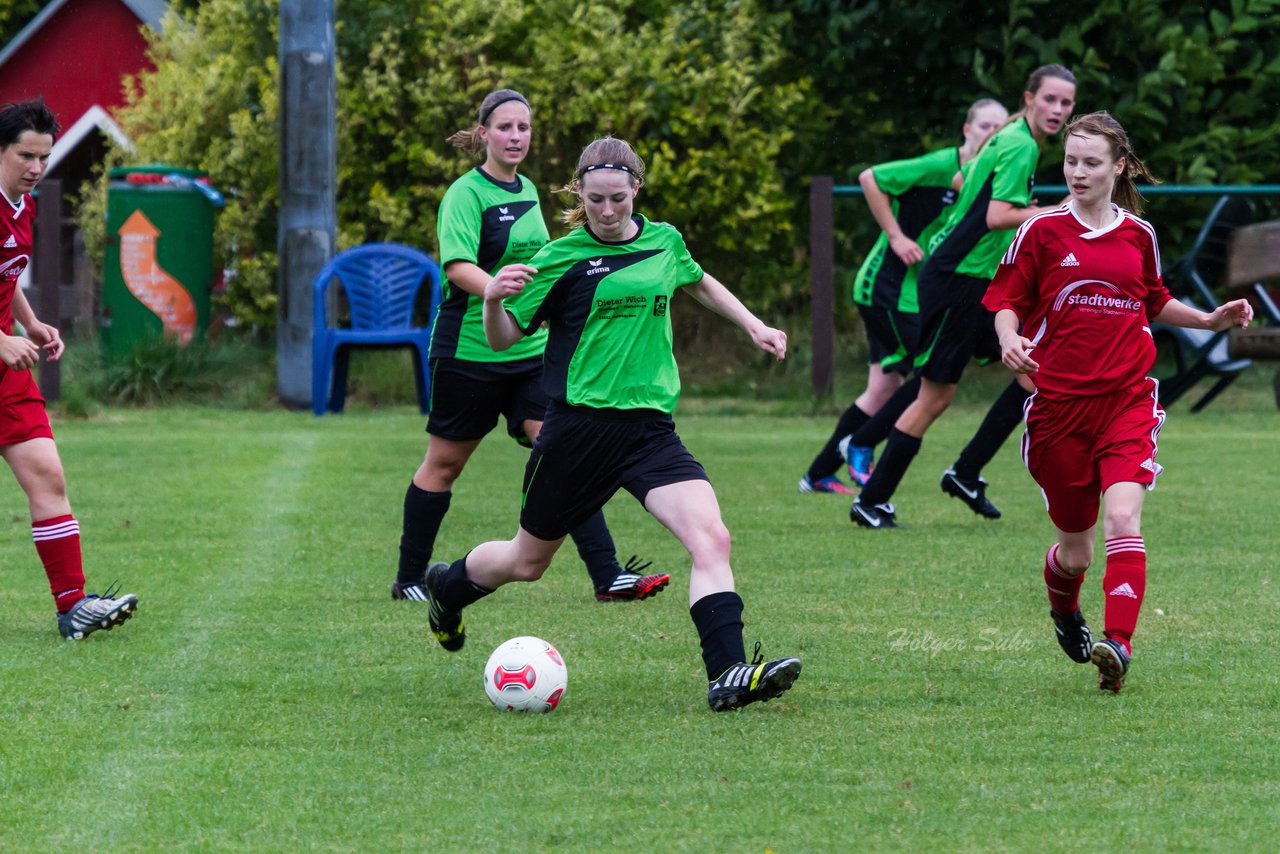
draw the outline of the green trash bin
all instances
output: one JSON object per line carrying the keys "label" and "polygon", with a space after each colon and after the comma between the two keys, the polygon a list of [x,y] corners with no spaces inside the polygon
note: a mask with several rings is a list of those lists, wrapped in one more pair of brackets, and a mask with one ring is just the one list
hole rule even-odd
{"label": "green trash bin", "polygon": [[102,296],[101,343],[108,358],[125,356],[138,339],[164,334],[184,345],[207,335],[210,312],[210,295],[213,284],[213,243],[214,215],[224,202],[203,172],[160,165],[114,168],[109,173],[107,208],[107,241]]}

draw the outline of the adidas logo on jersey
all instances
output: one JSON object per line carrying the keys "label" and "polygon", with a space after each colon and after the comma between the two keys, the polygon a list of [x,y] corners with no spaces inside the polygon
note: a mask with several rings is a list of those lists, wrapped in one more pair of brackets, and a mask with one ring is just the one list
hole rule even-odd
{"label": "adidas logo on jersey", "polygon": [[17,243],[13,235],[11,233],[3,244],[3,248],[8,249],[17,247]]}
{"label": "adidas logo on jersey", "polygon": [[1073,253],[1069,253],[1062,261],[1060,264],[1061,267],[1071,267],[1080,266],[1080,262],[1076,258]]}
{"label": "adidas logo on jersey", "polygon": [[1136,600],[1138,597],[1129,583],[1125,582],[1112,590],[1107,596],[1121,596],[1131,598]]}

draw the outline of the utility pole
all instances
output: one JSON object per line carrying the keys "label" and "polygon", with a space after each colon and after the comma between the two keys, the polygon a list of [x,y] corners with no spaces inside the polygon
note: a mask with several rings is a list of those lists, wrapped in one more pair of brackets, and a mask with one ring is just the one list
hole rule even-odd
{"label": "utility pole", "polygon": [[277,337],[278,393],[286,405],[297,409],[311,406],[312,283],[316,275],[334,253],[336,238],[336,110],[334,0],[280,0],[280,49],[281,138],[279,234],[279,286],[280,308]]}

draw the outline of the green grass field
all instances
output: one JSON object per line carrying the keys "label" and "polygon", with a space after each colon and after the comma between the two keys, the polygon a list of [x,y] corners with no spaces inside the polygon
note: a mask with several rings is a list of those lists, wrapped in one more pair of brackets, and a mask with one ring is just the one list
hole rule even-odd
{"label": "green grass field", "polygon": [[[1119,697],[1098,692],[1094,668],[1070,664],[1054,643],[1039,569],[1052,529],[1011,443],[986,474],[1005,519],[987,523],[938,491],[937,478],[976,425],[990,396],[972,392],[931,432],[897,499],[907,531],[868,532],[849,524],[845,499],[796,493],[796,482],[834,421],[827,415],[777,414],[783,405],[687,400],[677,421],[682,437],[709,469],[733,534],[738,587],[746,602],[747,641],[764,640],[765,656],[799,655],[804,675],[782,700],[722,716],[708,712],[696,635],[687,614],[687,559],[677,543],[623,493],[606,509],[623,558],[636,551],[674,574],[672,587],[649,603],[597,605],[572,548],[565,548],[542,583],[506,588],[468,611],[468,647],[450,656],[429,638],[423,607],[389,601],[404,488],[424,449],[421,417],[407,408],[332,416],[214,409],[106,410],[92,420],[56,423],[94,587],[118,578],[141,597],[139,615],[121,629],[72,644],[59,639],[21,494],[11,479],[0,493],[0,692],[0,850],[483,851],[1274,851],[1280,819],[1280,581],[1275,574],[1280,418],[1260,381],[1233,391],[1200,416],[1175,406],[1161,438],[1162,478],[1144,518],[1151,574],[1130,679]],[[458,486],[437,554],[452,560],[477,542],[514,532],[523,452],[497,434],[483,445]],[[484,698],[481,671],[490,649],[519,633],[553,641],[569,663],[570,691],[552,716],[498,714]],[[1084,612],[1101,626],[1100,564],[1085,585]]]}

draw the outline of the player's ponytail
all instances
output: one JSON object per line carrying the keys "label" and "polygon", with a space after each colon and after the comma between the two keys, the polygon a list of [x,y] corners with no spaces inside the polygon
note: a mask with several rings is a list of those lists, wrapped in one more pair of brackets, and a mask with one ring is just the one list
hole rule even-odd
{"label": "player's ponytail", "polygon": [[1136,182],[1140,179],[1149,184],[1160,183],[1133,151],[1126,132],[1120,124],[1106,111],[1100,111],[1073,118],[1066,127],[1066,135],[1086,135],[1099,136],[1107,140],[1114,160],[1124,159],[1124,168],[1116,178],[1112,194],[1113,203],[1136,214],[1141,214],[1143,210],[1143,201]]}
{"label": "player's ponytail", "polygon": [[446,141],[458,148],[474,155],[485,151],[486,143],[480,132],[481,126],[486,128],[493,113],[501,104],[514,101],[524,104],[532,113],[532,109],[527,99],[520,93],[511,89],[500,89],[488,94],[480,105],[477,125],[473,128],[460,130],[448,137]]}
{"label": "player's ponytail", "polygon": [[593,141],[583,150],[576,167],[573,180],[558,191],[574,194],[577,200],[575,206],[564,211],[561,220],[572,229],[585,225],[587,221],[584,204],[580,194],[582,177],[588,172],[600,169],[612,169],[628,173],[638,188],[644,184],[645,163],[625,140],[613,137],[604,137]]}

